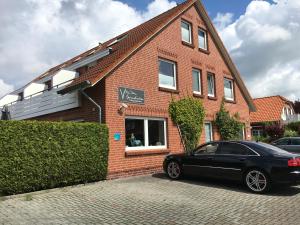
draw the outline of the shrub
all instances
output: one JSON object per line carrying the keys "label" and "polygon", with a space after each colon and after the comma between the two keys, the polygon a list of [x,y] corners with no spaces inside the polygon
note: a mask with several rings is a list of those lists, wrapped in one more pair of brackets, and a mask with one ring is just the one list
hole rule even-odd
{"label": "shrub", "polygon": [[63,186],[96,181],[106,178],[107,168],[108,144],[108,130],[106,126],[93,123],[50,122],[24,121],[0,121],[0,192],[7,194],[15,194]]}
{"label": "shrub", "polygon": [[283,137],[284,133],[284,129],[283,126],[282,126],[278,124],[271,124],[273,125],[269,125],[265,127],[265,131],[268,136],[270,137],[270,141],[272,141],[279,138]]}
{"label": "shrub", "polygon": [[216,118],[215,123],[219,131],[222,140],[235,140],[240,139],[240,135],[242,128],[243,130],[243,125],[242,123],[238,121],[239,117],[238,114],[231,116],[227,110],[225,108],[224,101],[222,101],[220,109],[216,116]]}
{"label": "shrub", "polygon": [[201,101],[195,99],[191,97],[187,97],[177,101],[172,100],[169,106],[169,113],[173,122],[177,125],[180,131],[182,140],[185,147],[185,151],[189,152],[195,148],[199,143],[199,139],[201,135],[205,115],[205,111]]}
{"label": "shrub", "polygon": [[295,131],[298,132],[300,128],[300,121],[296,122],[294,122],[287,124],[285,128],[289,130]]}
{"label": "shrub", "polygon": [[298,132],[297,132],[293,130],[285,129],[284,133],[284,137],[294,137],[298,136]]}

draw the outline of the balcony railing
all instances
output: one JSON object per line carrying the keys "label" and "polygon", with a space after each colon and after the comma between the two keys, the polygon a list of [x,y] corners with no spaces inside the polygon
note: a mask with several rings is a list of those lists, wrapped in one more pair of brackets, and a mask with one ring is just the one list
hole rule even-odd
{"label": "balcony railing", "polygon": [[70,109],[75,108],[80,106],[79,95],[77,91],[63,95],[57,94],[57,92],[65,87],[66,83],[71,83],[68,81],[55,86],[50,90],[46,90],[39,92],[33,94],[25,97],[22,101],[17,101],[7,104],[12,120],[20,120],[32,118],[41,116],[53,113]]}

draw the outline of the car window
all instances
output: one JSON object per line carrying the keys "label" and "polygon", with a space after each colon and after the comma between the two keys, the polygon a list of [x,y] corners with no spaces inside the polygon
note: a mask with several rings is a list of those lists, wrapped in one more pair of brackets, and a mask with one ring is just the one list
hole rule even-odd
{"label": "car window", "polygon": [[238,143],[234,143],[224,142],[220,147],[217,153],[215,154],[222,154],[239,155],[257,155],[247,147],[243,145]]}
{"label": "car window", "polygon": [[204,154],[215,154],[216,150],[217,151],[219,144],[220,143],[211,143],[201,146],[199,146],[194,152],[195,155]]}
{"label": "car window", "polygon": [[291,139],[291,145],[300,145],[300,139]]}
{"label": "car window", "polygon": [[289,139],[287,138],[283,139],[281,139],[277,141],[273,142],[277,145],[288,145],[289,143]]}

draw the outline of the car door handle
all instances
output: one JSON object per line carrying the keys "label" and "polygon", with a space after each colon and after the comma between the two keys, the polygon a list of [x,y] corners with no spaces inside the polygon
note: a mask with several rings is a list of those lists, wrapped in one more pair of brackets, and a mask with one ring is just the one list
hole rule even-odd
{"label": "car door handle", "polygon": [[240,158],[239,161],[245,161],[247,159],[245,158]]}
{"label": "car door handle", "polygon": [[208,160],[213,160],[213,157],[207,157]]}

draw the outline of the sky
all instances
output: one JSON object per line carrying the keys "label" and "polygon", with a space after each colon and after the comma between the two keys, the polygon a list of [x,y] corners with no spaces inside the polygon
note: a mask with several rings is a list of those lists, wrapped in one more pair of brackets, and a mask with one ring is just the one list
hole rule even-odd
{"label": "sky", "polygon": [[[0,0],[0,96],[26,84],[36,77],[50,68],[89,49],[97,44],[115,36],[173,7],[183,0],[33,0]],[[202,0],[224,43],[237,66],[253,98],[280,94],[292,100],[300,99],[300,0]]]}

